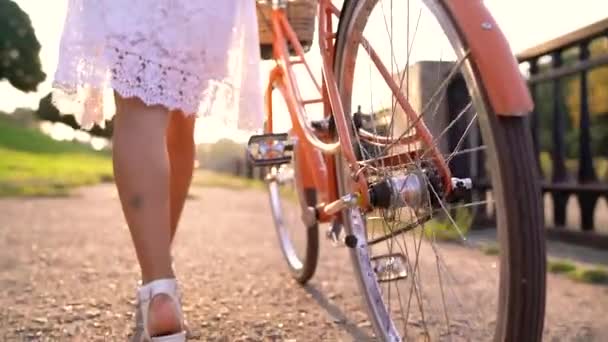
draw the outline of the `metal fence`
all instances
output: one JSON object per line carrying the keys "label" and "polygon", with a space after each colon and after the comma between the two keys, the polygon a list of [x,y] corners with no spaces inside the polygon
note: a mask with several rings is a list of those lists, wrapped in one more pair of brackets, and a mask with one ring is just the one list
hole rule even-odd
{"label": "metal fence", "polygon": [[[603,67],[607,77],[594,81],[594,91],[608,93],[608,48],[592,55],[590,48],[593,44],[601,43],[608,47],[608,19],[594,24],[522,52],[517,56],[523,70],[527,71],[527,80],[535,102],[535,111],[530,117],[530,125],[532,132],[539,176],[542,180],[542,191],[551,198],[553,224],[547,231],[549,235],[560,239],[601,248],[608,248],[608,234],[594,226],[594,218],[599,210],[597,206],[599,198],[608,199],[608,171],[597,174],[596,161],[606,162],[608,157],[605,153],[607,146],[601,146],[600,151],[592,151],[592,115],[607,118],[601,129],[608,132],[608,115],[591,111],[590,104],[591,96],[589,74]],[[489,187],[486,176],[482,152],[473,157],[464,157],[453,165],[455,172],[469,169],[472,165],[479,198],[484,196]],[[568,202],[574,195],[580,212],[580,227],[567,228]],[[458,113],[462,95],[458,92],[460,80],[455,80],[453,89],[449,94],[448,100],[451,113]],[[468,142],[472,146],[480,144],[480,138]],[[492,220],[491,213],[484,216],[483,220]],[[579,100],[565,103],[567,98],[575,98]],[[570,120],[574,113],[579,121]],[[570,128],[566,122],[571,122]]]}

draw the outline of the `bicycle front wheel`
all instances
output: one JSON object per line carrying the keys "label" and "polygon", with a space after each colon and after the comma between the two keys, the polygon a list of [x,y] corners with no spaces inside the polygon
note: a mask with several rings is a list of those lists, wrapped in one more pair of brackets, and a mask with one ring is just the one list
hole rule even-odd
{"label": "bicycle front wheel", "polygon": [[316,190],[307,188],[301,188],[297,181],[298,168],[295,159],[292,163],[270,168],[269,175],[268,188],[271,210],[280,248],[284,258],[289,268],[293,278],[301,284],[306,284],[312,277],[316,269],[319,252],[319,239],[318,224],[307,225],[302,218],[302,211],[306,207],[316,205]]}
{"label": "bicycle front wheel", "polygon": [[[344,213],[345,231],[356,238],[357,244],[350,252],[372,325],[377,336],[386,341],[413,340],[453,340],[540,341],[542,336],[545,298],[545,246],[540,194],[531,140],[526,117],[497,117],[486,99],[476,62],[467,51],[467,45],[439,1],[345,0],[336,41],[335,68],[345,113],[352,113],[359,108],[357,120],[351,120],[357,149],[369,183],[377,184],[414,175],[426,183],[417,187],[418,205],[406,207],[394,203],[367,213],[354,208]],[[441,152],[453,175],[473,178],[475,191],[463,197],[456,203],[448,197],[429,152],[434,146]],[[377,62],[382,63],[419,114],[417,118],[407,117],[378,69]],[[496,231],[468,231],[474,217],[482,214],[487,210],[494,210]],[[385,138],[407,138],[412,142],[406,146],[383,146],[364,138],[362,129]],[[340,190],[343,195],[352,190],[352,177],[344,160],[338,157]],[[486,255],[478,248],[482,242],[495,240],[499,256]],[[415,127],[418,120],[425,122],[433,136],[430,143]],[[416,184],[403,181],[403,185],[415,188]],[[378,56],[366,51],[370,45]]]}
{"label": "bicycle front wheel", "polygon": [[[279,246],[292,276],[299,284],[306,284],[313,276],[317,266],[319,255],[319,230],[318,223],[305,219],[305,213],[310,207],[314,208],[317,203],[317,192],[315,188],[304,184],[301,179],[307,167],[299,142],[291,136],[292,128],[290,123],[285,123],[281,126],[275,122],[272,132],[265,133],[287,133],[293,144],[293,152],[291,161],[285,164],[269,167],[266,178],[272,216],[278,239]],[[273,107],[279,113],[285,102],[281,92],[274,90],[274,98]]]}

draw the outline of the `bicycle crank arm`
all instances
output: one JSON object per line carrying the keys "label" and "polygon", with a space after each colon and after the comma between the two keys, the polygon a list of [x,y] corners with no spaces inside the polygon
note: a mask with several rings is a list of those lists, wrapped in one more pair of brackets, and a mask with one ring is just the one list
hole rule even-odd
{"label": "bicycle crank arm", "polygon": [[357,206],[360,202],[360,195],[355,193],[351,193],[353,194],[348,194],[331,203],[323,205],[321,209],[326,215],[331,216],[336,214],[345,209],[350,208]]}

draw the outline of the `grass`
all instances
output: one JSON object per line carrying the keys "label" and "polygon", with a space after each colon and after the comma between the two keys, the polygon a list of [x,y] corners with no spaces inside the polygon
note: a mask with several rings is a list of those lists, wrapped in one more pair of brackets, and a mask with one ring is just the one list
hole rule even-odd
{"label": "grass", "polygon": [[[466,237],[472,225],[473,217],[468,208],[459,208],[451,212],[453,218],[460,230],[456,229],[451,221],[443,214],[438,214],[432,219],[424,223],[423,228],[424,234],[427,239],[442,241],[462,241],[462,236]],[[367,230],[370,237],[377,237],[381,235],[390,234],[393,229],[399,229],[400,226],[390,227],[382,217],[381,212],[375,211],[367,217]],[[407,222],[412,222],[416,219],[415,215],[404,210],[400,214],[400,220]]]}
{"label": "grass", "polygon": [[[562,259],[549,259],[547,263],[547,269],[550,273],[563,275],[575,281],[590,284],[595,284],[608,285],[608,270],[600,267],[588,267],[580,265],[570,260]],[[487,255],[498,255],[500,252],[498,245],[495,243],[489,243],[481,246],[480,248],[483,253]]]}
{"label": "grass", "polygon": [[569,274],[571,278],[577,281],[593,284],[603,284],[608,285],[608,270],[601,268],[592,268],[590,269],[579,269],[576,271]]}
{"label": "grass", "polygon": [[577,271],[577,265],[574,263],[568,260],[549,260],[547,266],[549,272],[559,274],[566,274]]}
{"label": "grass", "polygon": [[108,152],[97,152],[82,144],[77,143],[56,141],[34,129],[24,127],[6,117],[0,116],[0,197],[13,196],[60,196],[67,195],[71,189],[77,186],[88,185],[112,180],[113,176],[110,156]]}
{"label": "grass", "polygon": [[[563,275],[577,282],[591,284],[608,285],[608,270],[597,266],[589,267],[580,265],[570,260],[562,259],[549,259],[547,262],[547,269],[550,273]],[[489,243],[487,244],[483,244],[480,248],[483,253],[487,255],[498,255],[500,252],[498,245],[495,243]]]}
{"label": "grass", "polygon": [[481,249],[484,254],[489,255],[498,255],[500,254],[500,250],[498,245],[495,243],[489,243],[481,246]]}
{"label": "grass", "polygon": [[608,270],[600,267],[586,267],[578,265],[569,260],[557,259],[548,261],[548,271],[557,274],[563,274],[574,281],[591,284],[599,284],[608,285]]}
{"label": "grass", "polygon": [[458,241],[462,240],[462,237],[466,237],[473,223],[473,216],[471,212],[468,208],[459,208],[452,211],[451,214],[459,229],[455,227],[451,220],[448,219],[446,214],[443,213],[424,224],[424,231],[427,238],[432,239],[436,239],[442,241]]}

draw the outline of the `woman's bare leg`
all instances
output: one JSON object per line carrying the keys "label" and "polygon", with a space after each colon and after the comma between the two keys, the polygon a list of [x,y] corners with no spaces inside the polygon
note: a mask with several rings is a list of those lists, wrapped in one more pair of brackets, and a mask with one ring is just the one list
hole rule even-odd
{"label": "woman's bare leg", "polygon": [[170,165],[170,223],[171,231],[170,240],[173,241],[191,182],[193,173],[195,153],[194,133],[195,121],[195,116],[186,116],[180,111],[171,112],[167,132],[167,147]]}
{"label": "woman's bare leg", "polygon": [[[148,106],[136,98],[126,98],[116,95],[116,106],[117,112],[114,125],[113,140],[113,160],[115,179],[124,214],[129,227],[142,273],[142,280],[144,284],[157,279],[174,277],[170,257],[170,206],[169,183],[170,169],[166,143],[166,132],[169,116],[167,109],[161,106]],[[182,324],[178,320],[174,305],[169,296],[161,294],[152,298],[148,315],[148,328],[151,335],[178,332]]]}

